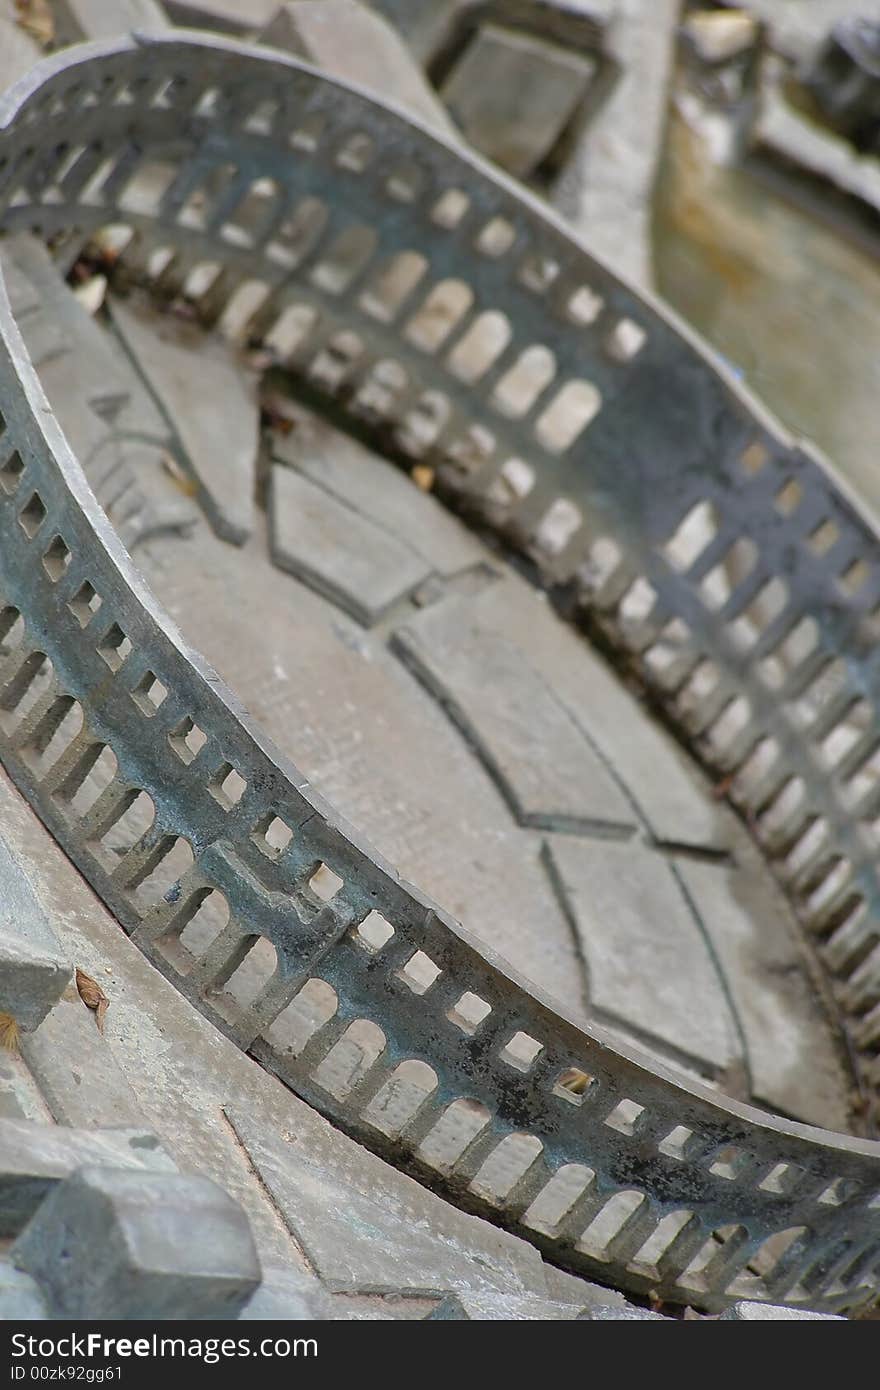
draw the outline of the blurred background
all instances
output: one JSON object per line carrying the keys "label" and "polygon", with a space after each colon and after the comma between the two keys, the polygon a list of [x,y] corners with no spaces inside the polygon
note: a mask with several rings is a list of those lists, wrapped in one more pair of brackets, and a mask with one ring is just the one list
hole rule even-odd
{"label": "blurred background", "polygon": [[876,416],[880,371],[880,6],[873,0],[756,0],[749,5],[682,3],[678,0],[502,0],[478,4],[449,0],[376,0],[376,6],[399,27],[460,130],[478,149],[541,192],[571,221],[591,248],[626,276],[654,289],[695,326],[791,429],[818,442],[875,507],[880,501]]}
{"label": "blurred background", "polygon": [[596,253],[636,284],[656,290],[701,333],[791,429],[817,442],[874,507],[880,508],[874,410],[880,379],[880,8],[878,0],[757,0],[745,5],[692,0],[314,0],[29,0],[0,0],[0,86],[8,86],[41,52],[135,28],[182,24],[273,44],[380,93],[464,140],[551,202]]}

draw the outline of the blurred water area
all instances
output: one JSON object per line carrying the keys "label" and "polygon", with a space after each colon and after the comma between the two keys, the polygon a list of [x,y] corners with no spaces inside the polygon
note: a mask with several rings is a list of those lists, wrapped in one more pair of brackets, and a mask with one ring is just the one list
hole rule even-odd
{"label": "blurred water area", "polygon": [[791,431],[816,442],[880,516],[880,260],[854,238],[847,238],[772,188],[750,169],[713,164],[703,139],[673,110],[663,165],[657,185],[654,252],[658,290],[713,346]]}

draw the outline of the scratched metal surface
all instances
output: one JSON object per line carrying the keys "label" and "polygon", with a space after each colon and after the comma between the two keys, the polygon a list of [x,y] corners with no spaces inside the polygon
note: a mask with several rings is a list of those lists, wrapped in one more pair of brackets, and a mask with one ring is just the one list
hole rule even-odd
{"label": "scratched metal surface", "polygon": [[[603,628],[705,760],[723,771],[816,935],[862,1050],[863,1085],[877,1084],[878,904],[876,825],[878,538],[826,464],[792,442],[670,313],[628,289],[589,257],[539,205],[478,161],[377,103],[279,55],[180,32],[70,50],[39,65],[0,106],[0,202],[3,228],[38,230],[68,265],[99,226],[124,225],[131,235],[116,271],[171,299],[184,295],[206,325],[229,323],[402,452],[434,462],[445,497],[493,524],[564,598],[574,619]],[[839,1312],[875,1300],[880,1279],[880,1145],[780,1120],[683,1082],[646,1057],[575,1026],[374,853],[268,741],[156,604],[101,512],[49,408],[0,292],[0,756],[41,817],[145,953],[219,1027],[349,1133],[459,1203],[524,1235],[558,1263],[625,1288],[718,1309],[742,1293]],[[320,1062],[367,1020],[380,1038],[374,1063],[350,1086],[330,1082]],[[240,1006],[220,992],[246,958],[270,942],[272,963],[256,996]],[[135,804],[149,825],[120,859],[104,841]],[[179,940],[210,898],[216,934],[195,956]],[[322,863],[341,881],[329,903],[310,884]],[[102,792],[83,805],[91,770],[110,761]],[[847,736],[845,752],[825,756],[831,735]]]}

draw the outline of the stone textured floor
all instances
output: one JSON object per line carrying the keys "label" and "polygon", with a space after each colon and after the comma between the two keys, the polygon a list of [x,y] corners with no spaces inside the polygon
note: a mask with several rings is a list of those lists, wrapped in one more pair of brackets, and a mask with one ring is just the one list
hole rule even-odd
{"label": "stone textured floor", "polygon": [[245,1207],[264,1268],[316,1273],[331,1296],[331,1317],[423,1318],[450,1296],[515,1299],[541,1310],[532,1316],[576,1317],[584,1309],[616,1307],[624,1317],[630,1307],[621,1296],[547,1266],[532,1246],[449,1205],[339,1133],[201,1017],[138,952],[58,848],[1,770],[0,816],[7,845],[30,878],[68,958],[100,983],[110,1001],[103,1036],[72,986],[36,1032],[24,1038],[22,1056],[0,1052],[0,1118],[52,1121],[88,1132],[104,1127],[152,1130],[181,1171],[211,1177]]}
{"label": "stone textured floor", "polygon": [[[292,431],[264,441],[263,473],[271,469],[267,515],[244,548],[226,546],[203,523],[188,538],[156,537],[138,551],[139,563],[174,618],[303,773],[410,879],[431,893],[467,927],[582,1020],[594,1018],[736,1095],[832,1128],[847,1127],[848,1089],[828,1023],[810,982],[795,924],[744,832],[685,757],[584,642],[556,617],[544,598],[396,469],[298,407]],[[809,1077],[800,1065],[806,1049],[815,1060]],[[323,524],[304,529],[301,507]]]}

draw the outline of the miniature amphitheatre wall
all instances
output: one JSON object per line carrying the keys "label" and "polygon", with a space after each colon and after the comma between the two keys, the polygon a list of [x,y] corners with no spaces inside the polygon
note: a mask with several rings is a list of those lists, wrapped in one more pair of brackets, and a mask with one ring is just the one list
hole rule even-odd
{"label": "miniature amphitheatre wall", "polygon": [[[431,457],[448,500],[492,525],[585,624],[602,628],[701,757],[722,771],[816,938],[861,1051],[862,1085],[878,1088],[877,707],[880,546],[869,522],[824,462],[792,443],[669,313],[629,290],[591,259],[537,203],[482,164],[393,111],[294,62],[222,41],[177,34],[94,45],[49,59],[12,89],[0,111],[0,201],[4,228],[37,230],[68,265],[99,227],[127,228],[116,271],[171,300],[184,294],[204,321],[271,347],[290,369],[404,454]],[[559,1264],[629,1289],[718,1309],[743,1292],[839,1312],[875,1299],[880,1255],[879,1145],[779,1120],[689,1084],[568,1020],[371,851],[263,736],[156,604],[97,505],[43,395],[3,295],[0,305],[0,630],[7,649],[0,672],[0,755],[22,791],[137,944],[216,1025],[349,1133],[462,1205],[521,1233]],[[345,1096],[328,1095],[314,1075],[334,1044],[362,1019],[378,1028],[385,1043],[369,1073]],[[336,1006],[295,1057],[278,1043],[286,1007],[314,977],[331,986]],[[211,997],[263,938],[274,947],[275,967],[248,1006],[232,1009]],[[211,898],[229,917],[188,974],[177,969],[173,942]],[[151,826],[120,861],[102,841],[140,797],[151,809]],[[111,760],[113,777],[91,806],[76,797],[100,758]],[[322,864],[339,880],[330,902],[311,886]]]}

